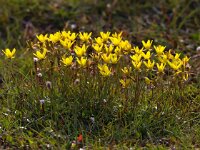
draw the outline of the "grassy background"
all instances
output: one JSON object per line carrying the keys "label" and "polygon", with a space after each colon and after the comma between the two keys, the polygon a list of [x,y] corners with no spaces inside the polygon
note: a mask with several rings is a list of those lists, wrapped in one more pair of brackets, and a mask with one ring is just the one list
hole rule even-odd
{"label": "grassy background", "polygon": [[[26,147],[34,149],[42,148],[53,147],[60,149],[64,149],[70,145],[70,143],[78,133],[83,132],[86,145],[92,145],[94,150],[104,146],[112,148],[127,149],[131,147],[138,148],[145,147],[148,149],[175,147],[178,149],[191,149],[199,146],[200,125],[200,115],[199,111],[200,105],[200,79],[199,75],[200,71],[199,53],[196,49],[200,44],[200,4],[198,0],[179,0],[157,1],[153,0],[145,1],[128,0],[124,2],[123,0],[106,1],[88,0],[79,1],[77,0],[53,0],[50,2],[47,0],[0,0],[0,49],[11,48],[15,47],[20,51],[14,65],[19,70],[13,70],[15,77],[11,82],[1,83],[0,96],[0,145],[7,147]],[[87,103],[83,103],[84,108],[80,105],[81,101],[95,100],[98,93],[101,89],[92,87],[92,85],[88,85],[84,97],[80,96],[84,84],[70,92],[71,87],[67,85],[62,85],[64,90],[50,92],[46,89],[36,89],[31,75],[31,71],[33,67],[32,59],[26,59],[27,57],[32,58],[32,52],[27,48],[27,41],[34,40],[37,33],[52,33],[62,29],[76,31],[93,31],[95,36],[100,31],[123,31],[126,36],[135,44],[140,45],[142,39],[153,39],[155,43],[163,44],[167,45],[167,48],[172,48],[191,57],[192,74],[189,81],[189,85],[184,92],[184,98],[179,95],[164,95],[165,100],[169,99],[174,101],[174,106],[168,106],[157,112],[146,104],[135,110],[130,110],[121,117],[110,109],[112,105],[118,105],[118,102],[114,103],[121,97],[119,93],[114,95],[106,87],[99,96],[98,99],[108,98],[112,100],[103,111],[100,106],[94,110],[88,111]],[[41,95],[48,95],[47,99],[55,99],[54,103],[47,104],[47,115],[37,110],[40,109],[39,104],[33,102],[37,99],[42,99]],[[2,55],[1,57],[1,71],[0,75],[4,77],[11,71],[4,67],[7,65]],[[89,120],[93,114],[97,122],[93,125]],[[93,93],[98,92],[91,97],[87,89],[94,89]],[[68,99],[69,104],[64,101]],[[59,75],[54,76],[59,79]],[[69,93],[78,93],[76,95]]]}
{"label": "grassy background", "polygon": [[[194,47],[189,47],[192,51],[199,42],[199,11],[199,5],[198,0],[181,0],[162,2],[151,0],[147,2],[143,1],[138,2],[133,0],[121,1],[120,0],[110,1],[109,0],[100,2],[87,0],[79,1],[70,0],[66,1],[60,0],[52,0],[52,2],[35,0],[31,1],[27,0],[10,0],[6,1],[0,0],[1,7],[2,5],[0,19],[1,25],[0,29],[1,33],[1,47],[13,44],[14,47],[20,44],[24,45],[25,41],[37,33],[46,32],[52,32],[64,29],[70,29],[70,25],[75,24],[76,26],[75,30],[79,31],[81,30],[85,30],[98,32],[104,30],[118,31],[123,30],[127,32],[133,38],[152,38],[156,37],[161,40],[167,40],[163,42],[170,43],[173,47],[185,49],[181,46],[186,46],[194,43]],[[194,40],[195,42],[190,43],[190,40]],[[181,39],[182,44],[179,43]]]}

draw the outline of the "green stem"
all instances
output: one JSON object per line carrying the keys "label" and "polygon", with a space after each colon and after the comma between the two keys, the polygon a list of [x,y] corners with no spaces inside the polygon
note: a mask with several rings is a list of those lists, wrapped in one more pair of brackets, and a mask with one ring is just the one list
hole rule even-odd
{"label": "green stem", "polygon": [[[135,105],[133,104],[133,106],[137,106],[139,102],[139,98],[140,98],[140,82],[139,82],[139,71],[136,71],[136,86],[135,86]],[[133,102],[134,103],[134,102]]]}

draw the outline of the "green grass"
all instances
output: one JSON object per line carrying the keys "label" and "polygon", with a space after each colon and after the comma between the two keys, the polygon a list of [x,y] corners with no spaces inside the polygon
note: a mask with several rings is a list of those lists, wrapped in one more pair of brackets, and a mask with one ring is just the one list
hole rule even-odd
{"label": "green grass", "polygon": [[[156,89],[153,98],[150,92],[143,96],[139,105],[134,108],[130,103],[125,107],[122,101],[126,99],[126,95],[122,91],[118,82],[118,77],[114,78],[104,79],[99,76],[93,79],[88,72],[79,73],[80,83],[74,85],[72,81],[76,79],[70,71],[64,71],[63,67],[60,72],[55,72],[50,78],[44,69],[41,85],[36,82],[32,52],[29,46],[30,40],[34,40],[36,33],[41,33],[52,32],[64,29],[71,30],[70,25],[75,23],[78,27],[73,30],[82,31],[94,31],[94,35],[101,31],[123,31],[134,44],[138,44],[143,39],[154,39],[155,43],[167,45],[167,48],[173,48],[182,53],[186,53],[190,56],[196,55],[195,48],[200,45],[199,34],[199,12],[197,0],[189,1],[177,1],[161,2],[157,3],[153,1],[142,3],[134,1],[117,1],[114,3],[107,1],[98,3],[89,0],[81,1],[53,1],[46,5],[47,1],[11,0],[4,1],[0,0],[0,4],[2,7],[0,15],[0,36],[1,34],[0,45],[1,49],[16,47],[20,51],[12,62],[8,62],[2,55],[0,61],[0,77],[3,81],[0,85],[0,145],[5,148],[13,148],[45,149],[49,148],[62,149],[69,149],[73,140],[81,133],[84,139],[83,145],[97,149],[104,149],[108,147],[111,149],[128,149],[131,147],[134,149],[166,149],[174,147],[178,149],[192,149],[199,148],[200,138],[200,115],[199,111],[200,105],[199,75],[194,72],[194,77],[190,77],[191,81],[185,85],[183,92],[166,91],[162,94],[159,88]],[[134,96],[134,90],[129,90],[128,101],[132,100]],[[52,81],[52,90],[46,87],[46,81]],[[191,60],[193,68],[198,60]],[[96,81],[100,81],[101,86],[95,85]],[[44,106],[39,101],[44,99],[45,101]],[[95,117],[95,123],[92,122],[91,117]],[[112,7],[107,7],[108,2]],[[192,49],[186,46],[192,45]],[[179,41],[183,38],[183,42]]]}

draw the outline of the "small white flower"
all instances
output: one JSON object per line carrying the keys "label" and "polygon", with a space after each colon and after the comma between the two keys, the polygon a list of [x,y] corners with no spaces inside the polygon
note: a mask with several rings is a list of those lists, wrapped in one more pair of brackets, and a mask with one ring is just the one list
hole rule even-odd
{"label": "small white flower", "polygon": [[50,144],[46,144],[47,148],[50,148],[51,147]]}
{"label": "small white flower", "polygon": [[200,52],[200,47],[199,45],[196,49],[197,52]]}
{"label": "small white flower", "polygon": [[38,58],[34,57],[33,60],[35,63],[38,62]]}
{"label": "small white flower", "polygon": [[44,104],[45,102],[44,98],[43,100],[42,98],[40,101],[40,104]]}
{"label": "small white flower", "polygon": [[26,127],[20,126],[22,127],[18,127],[21,129],[25,129],[26,131]]}
{"label": "small white flower", "polygon": [[41,71],[41,68],[37,68],[37,72]]}
{"label": "small white flower", "polygon": [[76,28],[78,26],[75,24],[71,24],[71,28],[72,30]]}
{"label": "small white flower", "polygon": [[91,123],[95,123],[95,118],[94,117],[90,117],[90,120],[93,122]]}
{"label": "small white flower", "polygon": [[110,9],[111,8],[111,4],[109,3],[105,6]]}
{"label": "small white flower", "polygon": [[6,113],[2,113],[6,116],[8,116],[8,114]]}

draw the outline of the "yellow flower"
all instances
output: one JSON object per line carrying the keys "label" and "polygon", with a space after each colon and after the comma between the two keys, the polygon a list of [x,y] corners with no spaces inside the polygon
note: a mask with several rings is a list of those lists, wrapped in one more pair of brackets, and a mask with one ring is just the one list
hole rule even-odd
{"label": "yellow flower", "polygon": [[110,37],[110,39],[114,46],[118,46],[120,44],[121,40],[121,38]]}
{"label": "yellow flower", "polygon": [[186,55],[182,60],[184,66],[186,66],[186,65],[188,62],[190,58],[189,59]]}
{"label": "yellow flower", "polygon": [[126,47],[127,41],[126,43],[127,39],[126,41],[122,41],[119,43],[119,47],[123,49]]}
{"label": "yellow flower", "polygon": [[105,63],[110,63],[111,59],[110,57],[111,57],[110,53],[109,55],[104,53],[104,54],[101,55],[101,57]]}
{"label": "yellow flower", "polygon": [[117,46],[114,51],[114,53],[118,55],[118,56],[121,55],[122,51],[121,53],[121,48]]}
{"label": "yellow flower", "polygon": [[61,35],[64,39],[68,39],[69,35],[70,37],[71,31],[65,32],[67,31],[63,31],[62,30]]}
{"label": "yellow flower", "polygon": [[126,54],[130,52],[132,47],[129,41],[125,40],[126,41],[121,41],[119,45],[119,46],[122,50],[123,48],[124,54]]}
{"label": "yellow flower", "polygon": [[70,34],[67,36],[70,41],[74,41],[76,39],[77,35],[76,33],[71,33],[71,36]]}
{"label": "yellow flower", "polygon": [[150,59],[151,55],[150,51],[149,51],[145,54],[143,51],[142,54],[143,58],[147,60]]}
{"label": "yellow flower", "polygon": [[133,49],[135,52],[135,53],[139,55],[143,53],[143,48],[139,49],[139,47],[137,46],[135,47],[133,47]]}
{"label": "yellow flower", "polygon": [[78,63],[81,67],[85,67],[86,66],[87,58],[82,57],[79,59],[78,57],[77,60]]}
{"label": "yellow flower", "polygon": [[130,51],[132,47],[129,41],[125,40],[126,46],[125,44],[124,50],[129,51]]}
{"label": "yellow flower", "polygon": [[122,86],[122,88],[126,88],[130,85],[130,81],[132,80],[129,79],[120,79],[120,82]]}
{"label": "yellow flower", "polygon": [[112,37],[117,38],[121,38],[122,37],[122,33],[124,32],[116,33],[116,31],[113,35],[112,33]]}
{"label": "yellow flower", "polygon": [[183,63],[182,62],[182,61],[177,62],[177,61],[172,62],[168,61],[169,66],[176,71],[181,67]]}
{"label": "yellow flower", "polygon": [[168,59],[173,59],[174,57],[171,53],[172,50],[170,49],[166,54]]}
{"label": "yellow flower", "polygon": [[162,63],[160,64],[156,63],[158,71],[158,73],[163,73],[165,68],[165,65],[167,64]]}
{"label": "yellow flower", "polygon": [[123,67],[125,68],[121,69],[124,74],[126,75],[130,75],[131,71],[132,71],[132,67],[127,68],[129,67]]}
{"label": "yellow flower", "polygon": [[175,60],[179,60],[180,54],[181,53],[176,53],[174,57]]}
{"label": "yellow flower", "polygon": [[61,40],[60,41],[61,45],[67,49],[69,49],[67,50],[71,49],[72,46],[75,41],[73,41],[73,42],[67,39],[63,40],[65,41]]}
{"label": "yellow flower", "polygon": [[88,47],[85,46],[85,44],[83,44],[82,47],[80,47],[76,45],[74,49],[75,52],[78,57],[83,57],[81,56],[85,55],[86,51]]}
{"label": "yellow flower", "polygon": [[64,57],[63,56],[61,61],[64,63],[65,66],[70,66],[72,64],[73,58],[74,57],[70,56],[66,58]]}
{"label": "yellow flower", "polygon": [[132,61],[132,63],[134,67],[136,70],[140,70],[142,63],[142,61],[138,62],[136,62]]}
{"label": "yellow flower", "polygon": [[168,59],[167,55],[165,54],[164,54],[160,56],[159,55],[158,60],[163,63],[167,63]]}
{"label": "yellow flower", "polygon": [[103,39],[101,37],[97,37],[96,39],[95,37],[95,40],[98,45],[103,45]]}
{"label": "yellow flower", "polygon": [[117,63],[119,59],[116,54],[110,54],[110,59],[112,64],[116,64]]}
{"label": "yellow flower", "polygon": [[101,57],[99,56],[101,56],[100,53],[94,54],[96,53],[93,53],[89,55],[92,57],[92,58],[97,60],[98,62]]}
{"label": "yellow flower", "polygon": [[110,76],[111,75],[111,71],[106,64],[102,65],[98,64],[98,67],[100,71],[100,75],[101,74],[104,76]]}
{"label": "yellow flower", "polygon": [[140,62],[141,58],[142,55],[135,54],[135,55],[130,56],[131,59],[136,62]]}
{"label": "yellow flower", "polygon": [[103,41],[107,41],[110,35],[110,32],[105,32],[107,33],[101,32],[100,31],[101,38],[102,36]]}
{"label": "yellow flower", "polygon": [[142,42],[144,48],[146,49],[150,49],[153,42],[153,40],[148,40],[147,42],[143,41]]}
{"label": "yellow flower", "polygon": [[109,47],[106,45],[104,45],[106,53],[110,54],[110,52],[111,54],[114,48],[113,45],[109,45]]}
{"label": "yellow flower", "polygon": [[39,51],[35,51],[37,52],[32,54],[37,57],[39,60],[47,58],[46,57],[47,49],[45,48],[43,48],[43,52],[42,53]]}
{"label": "yellow flower", "polygon": [[6,51],[2,50],[5,55],[8,59],[12,59],[16,56],[14,56],[16,51],[15,47],[12,51],[11,53],[11,50],[7,48],[7,49],[4,50]]}
{"label": "yellow flower", "polygon": [[50,41],[54,43],[58,42],[61,38],[61,33],[59,32],[54,33],[56,34],[50,34],[49,39]]}
{"label": "yellow flower", "polygon": [[152,70],[154,66],[155,62],[153,61],[152,63],[149,58],[148,62],[145,62],[144,60],[144,65],[150,70]]}
{"label": "yellow flower", "polygon": [[101,46],[97,44],[93,44],[92,46],[97,53],[100,53],[102,51],[103,43]]}
{"label": "yellow flower", "polygon": [[80,32],[79,35],[80,40],[84,42],[88,42],[92,34],[92,32],[88,33],[85,32],[83,33]]}
{"label": "yellow flower", "polygon": [[48,38],[47,37],[48,35],[47,34],[45,35],[39,34],[41,35],[36,35],[37,38],[40,42],[44,43]]}
{"label": "yellow flower", "polygon": [[155,49],[158,56],[162,55],[164,51],[164,49],[167,47],[165,46],[160,46],[162,45],[155,46],[154,44],[154,49]]}

